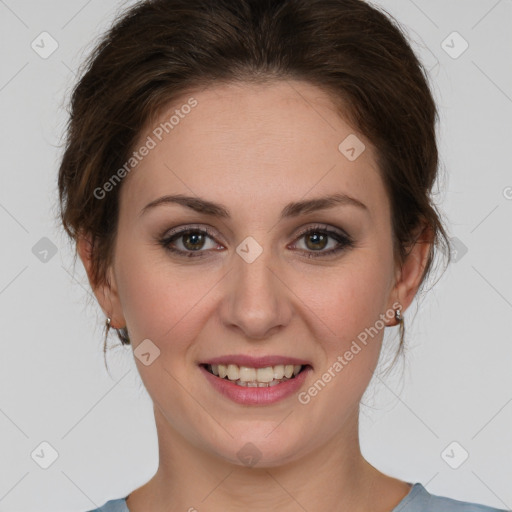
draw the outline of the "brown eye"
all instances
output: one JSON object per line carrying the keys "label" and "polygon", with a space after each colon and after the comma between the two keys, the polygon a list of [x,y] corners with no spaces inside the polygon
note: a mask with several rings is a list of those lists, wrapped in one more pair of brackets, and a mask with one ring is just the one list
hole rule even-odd
{"label": "brown eye", "polygon": [[204,234],[197,232],[192,232],[180,235],[183,241],[183,244],[186,249],[194,251],[202,248],[205,242]]}
{"label": "brown eye", "polygon": [[[159,240],[160,245],[170,252],[182,257],[191,258],[198,258],[207,257],[209,250],[219,250],[223,247],[215,242],[214,234],[207,229],[191,228],[173,232],[169,235]],[[304,247],[297,247],[308,257],[327,257],[335,254],[347,248],[351,248],[355,245],[352,239],[346,234],[319,226],[311,228],[306,231],[302,232],[297,240],[301,241],[304,240]],[[209,248],[207,245],[208,240],[211,240],[212,244]],[[328,250],[325,250],[330,244],[333,246]],[[294,246],[291,248],[298,248]]]}
{"label": "brown eye", "polygon": [[[354,247],[355,243],[348,235],[321,226],[317,226],[309,229],[301,233],[298,240],[305,240],[305,248],[303,251],[307,257],[327,257],[335,254],[347,248]],[[328,250],[324,250],[329,244],[330,239],[335,242],[333,247]]]}
{"label": "brown eye", "polygon": [[320,250],[325,248],[327,244],[329,236],[320,233],[315,231],[310,233],[306,236],[306,244],[310,250]]}
{"label": "brown eye", "polygon": [[[175,232],[159,240],[160,245],[170,252],[182,256],[191,258],[206,256],[207,249],[216,249],[220,246],[215,243],[214,235],[205,229],[188,228],[180,231]],[[212,241],[211,246],[207,247],[208,240]]]}

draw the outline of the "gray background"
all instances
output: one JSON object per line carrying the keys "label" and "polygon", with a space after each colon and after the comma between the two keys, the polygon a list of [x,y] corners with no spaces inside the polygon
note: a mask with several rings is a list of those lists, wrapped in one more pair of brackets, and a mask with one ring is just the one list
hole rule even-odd
{"label": "gray background", "polygon": [[[158,455],[151,403],[137,373],[130,348],[121,348],[113,334],[110,339],[115,348],[109,354],[110,376],[103,365],[102,328],[104,318],[92,295],[80,260],[74,269],[69,243],[56,224],[56,178],[66,117],[65,107],[77,68],[98,35],[109,26],[121,3],[109,1],[48,1],[0,0],[1,67],[0,72],[1,144],[0,223],[3,249],[0,254],[0,327],[2,347],[0,361],[0,511],[84,511],[124,495],[148,480],[157,469]],[[442,162],[442,179],[437,200],[457,249],[456,260],[423,301],[415,301],[405,314],[408,344],[404,366],[385,378],[376,376],[367,392],[361,418],[362,453],[378,469],[403,480],[422,482],[430,492],[507,509],[512,507],[512,347],[510,331],[512,314],[512,244],[511,240],[512,198],[511,148],[512,120],[512,1],[383,0],[375,3],[384,7],[406,27],[416,51],[430,71],[434,91],[440,110],[439,142]],[[45,59],[30,47],[45,30],[59,43],[56,51]],[[391,352],[396,342],[397,329],[386,329],[384,354]],[[51,452],[42,442],[48,442],[59,455],[46,470],[39,466]],[[446,461],[456,465],[464,448],[470,457],[455,470]],[[456,30],[470,46],[459,56],[464,41],[451,35]]]}

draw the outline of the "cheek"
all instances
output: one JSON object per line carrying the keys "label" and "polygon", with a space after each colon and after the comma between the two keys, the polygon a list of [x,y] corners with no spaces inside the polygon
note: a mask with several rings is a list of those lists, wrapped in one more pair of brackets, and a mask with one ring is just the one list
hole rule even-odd
{"label": "cheek", "polygon": [[314,312],[310,317],[317,327],[315,337],[323,350],[322,366],[317,369],[316,378],[303,400],[309,400],[312,413],[321,415],[324,406],[330,410],[330,426],[334,430],[344,422],[360,401],[362,396],[367,388],[379,359],[385,323],[380,317],[385,311],[388,289],[382,265],[377,258],[372,256],[367,259],[362,257],[358,258],[358,263],[351,263],[337,270],[330,280],[323,279],[322,294],[317,286],[308,288],[316,291],[308,296],[306,288],[302,291],[303,296],[308,297],[308,304]]}
{"label": "cheek", "polygon": [[[129,244],[130,250],[123,250],[127,244],[120,242],[117,262],[116,280],[124,314],[135,345],[147,337],[164,350],[172,339],[172,348],[177,349],[180,343],[189,344],[202,327],[205,315],[213,314],[211,308],[217,307],[211,301],[219,280],[219,273],[205,263],[179,265],[172,261],[161,247],[148,247],[143,244]],[[328,266],[309,265],[305,268],[286,271],[286,280],[290,282],[293,293],[300,299],[294,306],[309,318],[308,323],[316,340],[329,340],[328,351],[344,352],[345,347],[363,331],[375,324],[386,302],[388,262],[383,251],[379,251],[376,244],[353,250],[336,265]]]}
{"label": "cheek", "polygon": [[161,250],[150,251],[146,250],[133,251],[130,256],[119,258],[117,278],[119,294],[124,315],[129,327],[130,333],[135,340],[135,345],[143,339],[148,338],[155,342],[161,350],[165,349],[168,340],[173,340],[173,348],[183,339],[187,339],[187,334],[193,326],[194,308],[199,307],[200,300],[209,288],[207,272],[202,276],[189,270],[185,272],[175,265],[171,265]]}
{"label": "cheek", "polygon": [[388,282],[386,271],[386,263],[379,256],[368,250],[356,253],[336,268],[316,270],[305,274],[297,294],[314,314],[316,324],[323,324],[322,335],[326,334],[333,342],[333,348],[337,349],[348,343],[366,328],[375,324],[386,305],[388,291]]}

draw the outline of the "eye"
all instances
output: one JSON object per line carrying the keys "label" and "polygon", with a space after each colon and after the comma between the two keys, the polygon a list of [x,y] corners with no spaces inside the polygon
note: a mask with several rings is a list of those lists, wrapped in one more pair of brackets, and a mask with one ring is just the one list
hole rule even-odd
{"label": "eye", "polygon": [[[207,239],[214,240],[214,234],[208,229],[201,229],[193,227],[188,227],[188,228],[170,233],[170,234],[158,242],[167,250],[180,256],[189,257],[204,257],[202,249],[204,248]],[[177,245],[183,247],[183,249],[174,247],[176,241],[178,241]]]}
{"label": "eye", "polygon": [[[335,231],[325,226],[313,226],[299,234],[299,240],[305,239],[306,253],[306,257],[326,257],[334,255],[347,248],[350,248],[354,246],[353,240],[347,235],[341,232]],[[335,242],[334,247],[328,250],[324,250],[329,244],[328,239],[334,240]]]}
{"label": "eye", "polygon": [[[206,250],[202,249],[219,250],[224,246],[214,243],[207,247],[208,240],[215,242],[215,234],[208,229],[191,226],[190,227],[172,232],[165,237],[160,239],[159,242],[165,249],[178,256],[189,258],[206,257]],[[308,257],[326,257],[331,256],[349,247],[354,247],[354,242],[350,237],[342,232],[335,231],[325,226],[313,226],[304,231],[299,234],[298,240],[304,239],[305,243],[305,249],[300,249]],[[329,244],[329,239],[335,242],[333,247],[328,250],[324,250]],[[295,248],[297,241],[290,247]]]}

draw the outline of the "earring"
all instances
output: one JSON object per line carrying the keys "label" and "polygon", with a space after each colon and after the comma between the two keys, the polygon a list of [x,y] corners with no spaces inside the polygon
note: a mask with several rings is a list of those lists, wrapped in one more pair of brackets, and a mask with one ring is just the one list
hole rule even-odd
{"label": "earring", "polygon": [[121,341],[123,345],[130,345],[131,343],[128,334],[122,331],[127,329],[126,326],[122,328],[116,328],[111,325],[111,320],[109,316],[108,318],[107,316],[105,324],[106,326],[105,341],[107,337],[110,329],[111,328],[112,328],[116,330],[119,337],[120,336],[121,337]]}
{"label": "earring", "polygon": [[118,330],[119,329],[115,327],[111,324],[111,320],[110,317],[107,317],[106,322],[105,322],[107,330],[109,330],[111,328]]}
{"label": "earring", "polygon": [[401,308],[400,308],[396,310],[395,311],[395,318],[398,323],[401,323],[403,321],[403,317],[401,313]]}

